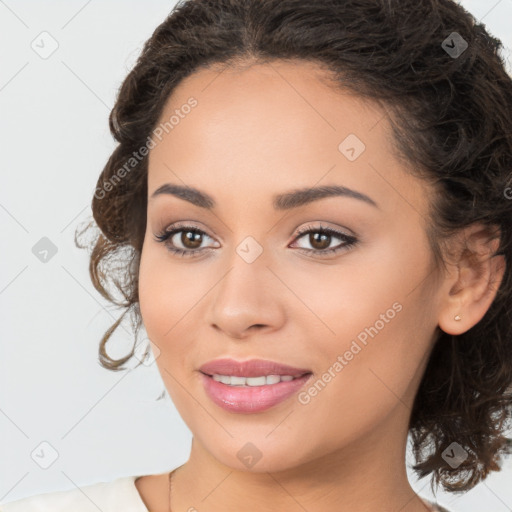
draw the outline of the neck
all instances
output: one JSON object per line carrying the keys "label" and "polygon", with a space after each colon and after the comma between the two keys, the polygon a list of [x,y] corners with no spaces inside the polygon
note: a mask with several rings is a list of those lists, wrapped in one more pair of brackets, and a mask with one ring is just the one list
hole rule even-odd
{"label": "neck", "polygon": [[397,433],[397,425],[406,425],[402,417],[398,423],[396,413],[391,415],[388,422],[381,423],[379,431],[363,435],[338,451],[290,468],[279,468],[274,470],[267,464],[265,468],[257,463],[249,470],[235,469],[218,461],[197,439],[193,439],[190,458],[173,476],[172,510],[200,510],[206,508],[211,512],[224,512],[250,508],[262,512],[306,510],[310,512],[363,512],[386,509],[404,512],[426,512],[431,510],[414,491],[408,482],[405,464],[407,429]]}

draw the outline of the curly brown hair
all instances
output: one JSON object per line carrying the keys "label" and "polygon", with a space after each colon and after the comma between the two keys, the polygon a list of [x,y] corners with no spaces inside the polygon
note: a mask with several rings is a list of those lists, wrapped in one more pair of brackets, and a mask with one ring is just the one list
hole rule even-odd
{"label": "curly brown hair", "polygon": [[[278,59],[299,59],[317,63],[331,72],[336,86],[386,106],[397,149],[413,172],[438,186],[428,234],[437,263],[443,262],[443,239],[477,221],[499,232],[499,247],[495,254],[505,256],[506,270],[496,297],[483,319],[462,335],[452,336],[440,330],[414,403],[409,426],[416,463],[413,468],[421,478],[433,472],[432,486],[441,483],[448,492],[463,492],[472,488],[492,471],[500,471],[501,456],[512,451],[505,433],[512,412],[512,81],[505,68],[501,41],[488,33],[485,27],[453,0],[365,0],[191,0],[179,2],[145,44],[136,63],[121,86],[109,119],[110,131],[118,143],[100,175],[92,202],[93,220],[82,232],[99,227],[93,240],[82,246],[76,233],[77,245],[91,249],[90,273],[94,286],[107,300],[126,310],[101,339],[99,353],[100,365],[112,370],[122,370],[135,351],[120,359],[109,358],[105,345],[128,311],[134,315],[136,334],[142,324],[138,299],[138,269],[146,226],[147,190],[147,148],[167,99],[183,78],[200,69],[216,64],[234,67],[243,63],[268,62]],[[455,468],[446,463],[442,453],[454,440],[466,450],[469,456]]]}

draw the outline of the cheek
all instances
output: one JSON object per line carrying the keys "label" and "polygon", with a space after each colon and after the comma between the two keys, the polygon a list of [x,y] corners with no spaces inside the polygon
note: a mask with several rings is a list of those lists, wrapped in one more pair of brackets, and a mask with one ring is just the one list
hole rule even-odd
{"label": "cheek", "polygon": [[[325,283],[317,288],[307,287],[308,292],[305,301],[327,327],[317,339],[316,348],[321,355],[323,366],[318,386],[303,397],[305,402],[310,401],[317,415],[327,414],[328,404],[337,403],[344,409],[334,412],[341,420],[348,410],[355,421],[364,423],[374,414],[381,413],[400,402],[399,397],[407,393],[411,383],[416,382],[420,368],[429,349],[435,325],[426,306],[433,300],[425,277],[429,275],[430,265],[429,251],[418,238],[417,250],[398,240],[373,252],[369,251],[354,264],[327,269],[323,281],[309,277],[304,279],[310,282]],[[316,399],[317,395],[324,398]]]}
{"label": "cheek", "polygon": [[299,410],[306,424],[321,426],[322,439],[318,439],[318,450],[327,452],[334,439],[340,445],[345,445],[370,433],[378,425],[384,425],[387,418],[395,414],[402,416],[405,425],[407,416],[411,413],[412,403],[422,372],[421,364],[427,350],[426,340],[417,339],[414,332],[415,316],[414,306],[407,302],[388,309],[382,308],[385,320],[375,318],[371,309],[366,311],[366,322],[362,311],[355,323],[349,318],[345,324],[341,319],[334,326],[338,336],[324,337],[317,346],[322,353],[323,365],[315,380],[298,396]]}
{"label": "cheek", "polygon": [[363,250],[347,256],[345,260],[336,265],[316,265],[310,264],[308,268],[300,269],[292,267],[279,269],[285,283],[293,283],[293,290],[301,302],[300,307],[306,306],[309,312],[301,317],[312,326],[318,325],[317,336],[321,339],[330,340],[330,345],[337,350],[344,348],[343,340],[359,337],[363,341],[368,335],[366,329],[376,325],[378,331],[382,330],[400,316],[405,317],[397,311],[410,301],[414,285],[421,282],[427,272],[425,256],[412,255],[410,249],[406,253],[390,243],[375,248]]}
{"label": "cheek", "polygon": [[151,339],[160,339],[154,335],[165,328],[164,324],[168,322],[168,316],[175,294],[173,290],[172,283],[168,283],[166,273],[154,251],[147,248],[145,243],[142,251],[139,272],[139,298],[141,315],[147,332]]}
{"label": "cheek", "polygon": [[149,339],[158,347],[160,354],[156,361],[164,380],[168,377],[166,370],[182,380],[190,378],[190,370],[201,357],[201,352],[205,347],[197,342],[197,334],[203,314],[203,309],[206,302],[205,297],[216,281],[210,272],[205,273],[190,269],[193,263],[179,263],[161,246],[153,247],[150,240],[148,246],[144,245],[139,270],[139,297],[142,320]]}
{"label": "cheek", "polygon": [[145,243],[142,251],[139,272],[139,297],[141,314],[149,337],[153,337],[156,341],[171,337],[176,326],[180,320],[198,299],[200,287],[196,281],[190,279],[190,273],[186,275],[171,259],[171,257],[163,247],[153,247],[152,241],[148,241],[149,246]]}

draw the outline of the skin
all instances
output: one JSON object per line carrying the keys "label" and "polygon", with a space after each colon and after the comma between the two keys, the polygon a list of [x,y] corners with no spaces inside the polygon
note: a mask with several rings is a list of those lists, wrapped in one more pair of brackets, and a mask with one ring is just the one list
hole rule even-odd
{"label": "skin", "polygon": [[[161,119],[166,120],[192,96],[199,102],[149,153],[147,227],[140,265],[139,287],[141,312],[148,336],[160,352],[156,361],[169,395],[194,436],[189,460],[173,475],[172,509],[216,512],[246,509],[262,511],[376,511],[416,512],[430,510],[408,483],[405,465],[407,430],[412,405],[439,328],[458,335],[479,321],[491,303],[504,269],[502,260],[484,258],[489,248],[478,225],[461,233],[481,254],[471,261],[460,254],[444,273],[437,270],[427,239],[428,206],[434,191],[412,174],[393,150],[390,125],[383,109],[376,104],[328,87],[322,70],[311,63],[280,61],[234,69],[205,68],[182,81],[166,104]],[[207,398],[197,369],[206,362],[223,356],[238,359],[264,358],[312,370],[313,376],[306,388],[322,377],[365,328],[372,326],[396,303],[402,307],[356,355],[305,405],[295,396],[266,411],[254,414],[237,414],[223,410]],[[288,211],[275,211],[271,205],[274,194],[320,185],[345,185],[372,198],[378,207],[351,197],[328,197]],[[199,256],[179,257],[153,237],[177,222],[191,224],[204,232]],[[149,511],[168,511],[168,473],[140,477],[135,484]],[[328,255],[300,253],[300,248],[323,250],[344,245],[335,235],[322,246],[307,235],[296,238],[300,227],[317,228],[321,225],[356,236],[357,244]],[[171,195],[150,196],[164,183],[193,186],[213,197],[217,205],[211,212]],[[337,147],[350,134],[356,134],[367,148],[355,161],[349,161]],[[249,264],[235,250],[248,235],[255,239],[264,252]],[[252,468],[245,467],[236,454],[248,441],[255,445],[263,456]],[[198,246],[184,243],[181,233],[172,237],[176,247],[191,249]]]}

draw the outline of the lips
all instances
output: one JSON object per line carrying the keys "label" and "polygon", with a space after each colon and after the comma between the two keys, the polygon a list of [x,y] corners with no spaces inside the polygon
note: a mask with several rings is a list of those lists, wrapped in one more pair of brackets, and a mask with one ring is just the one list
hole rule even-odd
{"label": "lips", "polygon": [[201,379],[204,391],[211,401],[219,407],[230,413],[243,414],[263,413],[270,410],[276,406],[287,402],[291,405],[290,399],[300,391],[312,377],[311,373],[293,379],[273,384],[257,386],[232,386],[217,382],[210,376],[205,374],[201,374]]}
{"label": "lips", "polygon": [[215,374],[222,375],[244,377],[252,377],[272,375],[290,375],[294,377],[299,377],[306,374],[313,373],[308,369],[294,367],[269,360],[257,359],[253,359],[246,361],[238,361],[228,358],[224,358],[211,361],[201,366],[198,371],[210,376]]}

